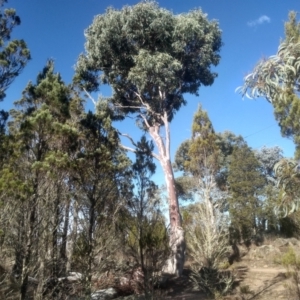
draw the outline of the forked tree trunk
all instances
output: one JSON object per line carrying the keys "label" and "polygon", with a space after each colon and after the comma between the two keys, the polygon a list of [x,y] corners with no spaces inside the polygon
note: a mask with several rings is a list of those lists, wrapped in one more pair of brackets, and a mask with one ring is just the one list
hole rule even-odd
{"label": "forked tree trunk", "polygon": [[182,221],[179,209],[179,205],[178,198],[175,185],[175,181],[171,162],[170,157],[170,139],[169,124],[167,119],[167,115],[165,113],[164,118],[165,132],[165,143],[160,133],[160,125],[155,125],[149,128],[149,133],[154,141],[157,147],[159,152],[159,156],[155,156],[159,161],[162,167],[164,173],[167,190],[168,198],[169,211],[170,223],[170,239],[171,255],[163,269],[163,272],[174,274],[178,276],[182,275],[185,257],[185,244],[184,231],[182,227]]}

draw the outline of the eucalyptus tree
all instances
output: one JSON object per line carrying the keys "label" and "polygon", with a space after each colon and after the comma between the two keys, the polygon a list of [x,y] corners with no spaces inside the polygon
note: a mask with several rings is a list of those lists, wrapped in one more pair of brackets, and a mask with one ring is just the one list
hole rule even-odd
{"label": "eucalyptus tree", "polygon": [[300,24],[296,21],[297,14],[292,11],[289,15],[289,21],[285,23],[285,38],[279,45],[277,53],[266,59],[260,60],[251,73],[244,78],[244,84],[237,89],[241,94],[251,98],[265,97],[267,101],[271,103],[274,108],[275,117],[281,128],[281,134],[286,137],[292,137],[297,147],[296,156],[300,156],[300,138],[299,107],[300,103],[299,98],[300,87],[299,83],[300,73]]}
{"label": "eucalyptus tree", "polygon": [[[221,33],[217,21],[209,21],[206,14],[199,9],[187,13],[176,15],[169,11],[158,6],[155,2],[147,1],[131,6],[125,6],[120,11],[109,7],[104,14],[96,16],[92,24],[85,32],[86,40],[85,53],[80,55],[76,67],[76,74],[74,81],[88,92],[97,90],[100,84],[109,84],[113,90],[112,96],[106,99],[114,111],[122,119],[129,115],[134,118],[138,127],[150,134],[159,153],[151,153],[160,163],[164,171],[169,201],[169,209],[171,229],[171,237],[170,242],[173,246],[174,252],[169,264],[171,273],[181,274],[183,268],[184,254],[184,239],[170,155],[170,123],[179,109],[186,104],[184,93],[198,94],[198,90],[201,85],[212,85],[217,74],[210,69],[211,65],[217,65],[220,59],[219,52],[221,45]],[[135,151],[134,147],[123,147],[128,150]]]}
{"label": "eucalyptus tree", "polygon": [[276,184],[279,189],[279,198],[280,202],[275,206],[275,212],[283,217],[285,217],[290,214],[291,214],[299,209],[299,204],[300,200],[299,195],[300,190],[299,189],[300,177],[299,162],[295,160],[291,159],[284,158],[277,162],[274,167],[275,175],[277,180]]}

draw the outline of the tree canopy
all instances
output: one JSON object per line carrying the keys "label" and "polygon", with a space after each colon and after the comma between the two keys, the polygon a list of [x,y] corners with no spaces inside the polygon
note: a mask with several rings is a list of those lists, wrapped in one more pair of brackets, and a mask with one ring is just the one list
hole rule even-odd
{"label": "tree canopy", "polygon": [[[158,6],[155,2],[148,1],[132,6],[126,6],[121,10],[116,10],[112,8],[108,8],[105,14],[96,16],[92,24],[85,33],[87,41],[85,45],[86,52],[80,56],[77,63],[75,81],[89,91],[96,90],[100,84],[109,84],[114,90],[111,100],[122,113],[135,112],[144,117],[141,123],[146,121],[151,123],[155,122],[162,124],[161,116],[166,113],[169,121],[173,119],[175,113],[185,102],[182,94],[189,93],[196,94],[201,85],[211,85],[217,74],[210,69],[210,65],[217,65],[220,59],[219,52],[221,45],[221,32],[216,21],[207,21],[207,15],[200,10],[194,10],[185,14],[175,15],[171,12]],[[145,124],[140,124],[144,129]]]}
{"label": "tree canopy", "polygon": [[20,73],[26,65],[30,57],[30,52],[24,40],[11,40],[11,34],[13,30],[16,26],[20,25],[21,21],[20,17],[16,13],[15,9],[10,8],[8,9],[3,9],[3,6],[6,0],[1,0],[0,3],[0,101],[4,99],[5,95],[5,91],[10,85],[13,81]]}
{"label": "tree canopy", "polygon": [[297,147],[297,156],[300,156],[300,125],[299,121],[300,113],[300,103],[299,98],[300,86],[299,82],[300,74],[300,23],[297,23],[296,18],[297,14],[292,11],[289,15],[289,21],[285,23],[285,34],[286,38],[280,43],[277,53],[266,59],[262,59],[255,67],[252,72],[247,75],[244,79],[244,85],[237,89],[241,94],[251,98],[264,97],[273,105],[276,119],[279,123],[282,135],[288,137],[292,137]]}

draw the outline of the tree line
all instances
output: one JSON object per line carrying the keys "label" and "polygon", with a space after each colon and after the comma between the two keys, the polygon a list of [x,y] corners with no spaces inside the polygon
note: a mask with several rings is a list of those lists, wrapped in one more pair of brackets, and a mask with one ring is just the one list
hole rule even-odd
{"label": "tree line", "polygon": [[[170,123],[179,109],[186,104],[184,93],[197,94],[201,85],[212,85],[217,75],[209,68],[219,63],[222,40],[218,23],[209,19],[200,9],[177,15],[159,7],[156,2],[146,1],[117,10],[110,8],[102,15],[97,16],[86,32],[85,52],[79,56],[72,84],[66,84],[55,69],[54,60],[48,60],[34,82],[29,82],[11,111],[0,111],[0,269],[0,296],[6,299],[66,299],[73,291],[89,300],[95,288],[95,282],[106,272],[127,268],[120,258],[134,262],[144,275],[139,288],[147,295],[153,295],[154,285],[161,271],[181,276],[186,252],[195,265],[195,281],[199,286],[204,285],[198,270],[203,266],[215,272],[226,257],[227,247],[241,243],[261,243],[265,233],[299,236],[299,224],[297,208],[299,174],[297,162],[283,157],[282,150],[278,147],[251,149],[243,138],[231,132],[215,132],[207,112],[199,105],[192,123],[192,136],[179,146],[172,165],[170,154]],[[300,63],[299,41],[300,29],[296,19],[296,14],[292,12],[286,26],[286,39],[281,43],[277,60],[270,59],[259,64],[240,90],[244,94],[251,88],[253,96],[263,95],[273,104],[283,135],[290,136],[298,143],[297,116]],[[1,4],[0,97],[4,101],[6,91],[31,58],[29,49],[23,40],[11,40],[10,35],[14,27],[21,23],[14,9],[4,9],[5,0]],[[115,128],[114,123],[130,116],[143,134],[137,142]],[[165,174],[165,185],[162,189],[150,179],[157,169],[153,159],[158,160]],[[112,96],[94,100],[91,94],[103,84],[109,84],[113,90]],[[71,291],[66,279],[71,272],[80,275],[80,289]],[[163,195],[168,197],[169,226],[162,211]],[[86,97],[96,102],[95,112],[85,111]],[[121,137],[129,140],[133,146],[123,146]],[[134,152],[133,158],[129,158],[128,151]]]}

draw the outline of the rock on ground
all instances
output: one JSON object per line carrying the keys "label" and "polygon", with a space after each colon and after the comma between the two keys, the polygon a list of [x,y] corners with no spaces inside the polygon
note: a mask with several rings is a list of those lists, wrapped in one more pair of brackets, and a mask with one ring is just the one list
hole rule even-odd
{"label": "rock on ground", "polygon": [[113,288],[109,288],[107,289],[99,290],[92,293],[91,298],[93,300],[107,300],[116,298],[118,294],[117,291]]}

